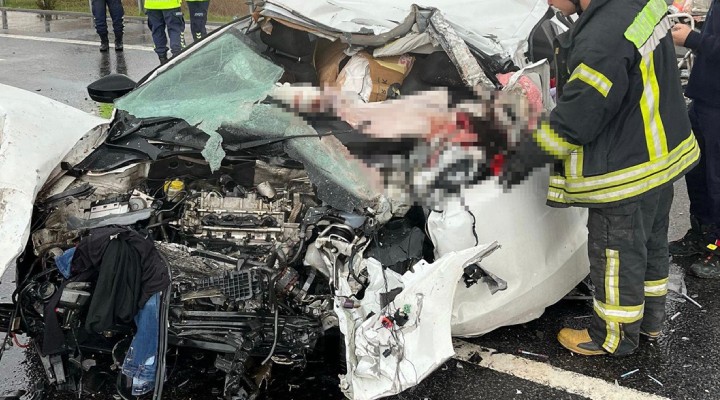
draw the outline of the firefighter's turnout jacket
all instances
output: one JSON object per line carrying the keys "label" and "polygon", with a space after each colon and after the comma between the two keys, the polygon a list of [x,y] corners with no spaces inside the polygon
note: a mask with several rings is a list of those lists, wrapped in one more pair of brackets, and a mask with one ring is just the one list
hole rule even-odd
{"label": "firefighter's turnout jacket", "polygon": [[673,43],[669,30],[672,24],[667,17],[667,3],[663,0],[593,0],[573,28],[555,43],[559,75],[558,88],[562,88],[557,106],[549,118],[534,134],[534,139],[544,151],[561,160],[565,168],[551,178],[548,196],[548,205],[559,206],[578,205],[596,207],[615,205],[670,184],[694,166],[699,158],[699,150],[690,126],[681,88]]}

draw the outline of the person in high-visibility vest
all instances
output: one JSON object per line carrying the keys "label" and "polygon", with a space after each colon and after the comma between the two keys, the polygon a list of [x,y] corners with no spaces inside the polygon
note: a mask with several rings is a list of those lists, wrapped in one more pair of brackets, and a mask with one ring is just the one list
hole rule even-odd
{"label": "person in high-visibility vest", "polygon": [[193,41],[196,42],[207,36],[206,24],[208,17],[208,12],[210,0],[187,0],[187,4],[190,17],[190,24]]}
{"label": "person in high-visibility vest", "polygon": [[162,65],[168,61],[168,36],[170,48],[173,57],[178,55],[185,45],[184,38],[185,21],[181,9],[181,0],[146,0],[144,8],[148,19],[148,25],[151,31],[156,53]]}

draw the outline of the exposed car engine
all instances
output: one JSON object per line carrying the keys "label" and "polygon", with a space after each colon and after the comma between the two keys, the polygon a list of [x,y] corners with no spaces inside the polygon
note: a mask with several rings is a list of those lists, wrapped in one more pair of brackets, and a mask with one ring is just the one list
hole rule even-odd
{"label": "exposed car engine", "polygon": [[[100,285],[97,273],[78,282],[77,255],[67,260],[67,251],[80,248],[102,229],[117,227],[139,233],[152,243],[169,271],[170,287],[162,297],[166,312],[167,332],[160,332],[160,346],[194,349],[215,355],[214,368],[225,373],[224,397],[228,399],[253,399],[260,390],[256,381],[248,377],[262,373],[269,362],[304,367],[308,353],[324,333],[338,326],[333,293],[340,280],[338,265],[352,265],[348,281],[359,296],[368,282],[359,260],[378,232],[372,216],[339,211],[322,204],[314,195],[313,188],[303,171],[260,161],[224,166],[222,173],[212,173],[192,158],[173,157],[154,163],[141,163],[102,172],[84,172],[63,187],[46,187],[37,206],[32,236],[33,250],[36,256],[15,293],[18,306],[16,324],[23,324],[35,342],[50,383],[60,389],[77,392],[98,390],[86,379],[120,369],[129,342],[138,328],[130,320],[94,334],[84,329],[93,299],[106,294],[93,291]],[[391,258],[395,262],[417,261],[426,239],[421,229],[408,230],[407,226],[387,236],[388,243],[405,238],[412,241],[412,256]],[[58,352],[46,353],[47,313],[55,298],[59,299],[55,309],[63,337]],[[174,175],[178,164],[183,164],[185,174]],[[249,184],[248,176],[269,179]],[[233,174],[245,180],[242,185],[233,178]]]}

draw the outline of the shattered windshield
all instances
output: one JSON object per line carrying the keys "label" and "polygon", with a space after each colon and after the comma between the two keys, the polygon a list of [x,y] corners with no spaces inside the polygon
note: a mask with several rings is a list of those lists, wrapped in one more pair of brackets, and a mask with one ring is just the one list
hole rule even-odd
{"label": "shattered windshield", "polygon": [[239,24],[230,27],[156,77],[116,102],[116,107],[137,118],[172,117],[181,119],[209,135],[202,152],[212,171],[219,169],[227,151],[238,150],[238,144],[267,139],[269,143],[295,136],[302,137],[283,141],[286,154],[303,163],[310,177],[318,188],[318,195],[334,207],[348,211],[370,206],[377,194],[360,170],[359,164],[344,153],[344,147],[334,138],[313,138],[317,133],[305,120],[274,105],[261,103],[283,74],[283,69],[260,55],[256,45],[243,33]]}
{"label": "shattered windshield", "polygon": [[213,170],[218,168],[225,153],[221,145],[223,140],[217,130],[224,123],[238,124],[250,119],[253,104],[264,98],[283,73],[283,69],[260,56],[252,47],[251,43],[235,25],[152,80],[116,102],[116,107],[138,118],[165,117],[176,117],[184,120],[189,124],[197,127],[210,135],[202,154],[209,162]]}

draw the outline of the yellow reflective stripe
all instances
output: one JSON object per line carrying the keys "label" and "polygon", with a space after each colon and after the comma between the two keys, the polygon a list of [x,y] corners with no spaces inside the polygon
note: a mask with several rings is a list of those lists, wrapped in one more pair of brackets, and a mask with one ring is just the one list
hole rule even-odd
{"label": "yellow reflective stripe", "polygon": [[594,300],[594,309],[600,318],[607,322],[626,323],[632,323],[642,319],[644,311],[644,303],[636,306],[625,306],[609,305],[595,299]]}
{"label": "yellow reflective stripe", "polygon": [[638,50],[641,56],[644,56],[655,50],[655,49],[663,38],[668,35],[669,31],[673,25],[670,20],[666,15],[655,27],[652,34],[648,39]]}
{"label": "yellow reflective stripe", "polygon": [[569,156],[569,159],[565,161],[564,165],[565,167],[565,175],[571,177],[581,177],[582,175],[584,158],[583,157],[583,148],[581,147],[576,150],[572,151]]}
{"label": "yellow reflective stripe", "polygon": [[635,44],[636,48],[640,48],[647,41],[652,34],[656,25],[657,25],[666,14],[668,9],[667,3],[663,0],[650,0],[635,18],[633,22],[626,30],[624,34],[625,38]]}
{"label": "yellow reflective stripe", "polygon": [[643,117],[646,143],[651,160],[655,160],[668,153],[665,129],[660,116],[659,101],[660,96],[658,83],[654,65],[654,52],[650,52],[649,54],[643,57],[640,63],[640,67],[644,88],[640,103],[641,112]]}
{"label": "yellow reflective stripe", "polygon": [[620,265],[619,252],[616,250],[606,249],[605,252],[606,261],[605,272],[605,302],[609,305],[620,305],[619,280],[619,269]]}
{"label": "yellow reflective stripe", "polygon": [[618,186],[648,178],[669,167],[682,161],[683,158],[693,155],[694,151],[698,148],[694,135],[692,133],[683,142],[670,152],[666,156],[656,160],[652,160],[632,167],[606,174],[589,177],[574,177],[568,176],[564,178],[557,178],[557,183],[566,186],[566,190],[570,192],[590,191],[596,189],[606,188],[610,186]]}
{"label": "yellow reflective stripe", "polygon": [[610,352],[614,352],[618,347],[620,340],[620,324],[613,320],[609,320],[606,316],[607,305],[615,306],[619,306],[620,302],[619,283],[619,269],[620,265],[619,254],[617,250],[606,249],[605,252],[606,261],[604,282],[605,286],[605,301],[604,306],[599,309],[604,310],[599,312],[597,306],[596,309],[601,319],[605,320],[606,324],[606,337],[602,347]]}
{"label": "yellow reflective stripe", "polygon": [[548,199],[552,201],[564,203],[603,203],[612,202],[629,198],[636,196],[661,185],[668,182],[688,168],[699,158],[700,154],[699,149],[695,146],[683,157],[677,163],[666,169],[660,171],[654,175],[644,178],[638,181],[615,187],[601,190],[597,190],[581,193],[568,191],[566,180],[560,177],[555,177],[550,183]]}
{"label": "yellow reflective stripe", "polygon": [[612,87],[612,83],[605,75],[583,63],[581,63],[573,72],[568,81],[568,83],[576,79],[584,82],[597,90],[603,97],[607,97],[608,94]]}
{"label": "yellow reflective stripe", "polygon": [[621,328],[619,323],[613,322],[606,322],[606,338],[602,346],[606,350],[611,353],[614,353],[619,345],[621,336],[620,332]]}
{"label": "yellow reflective stripe", "polygon": [[664,279],[652,281],[644,281],[644,288],[645,296],[652,297],[657,297],[666,295],[668,290],[668,284],[669,278],[664,278]]}
{"label": "yellow reflective stripe", "polygon": [[582,146],[575,145],[563,139],[547,122],[543,122],[540,126],[534,133],[534,139],[543,150],[552,155],[558,158],[566,157],[569,153],[581,147]]}

